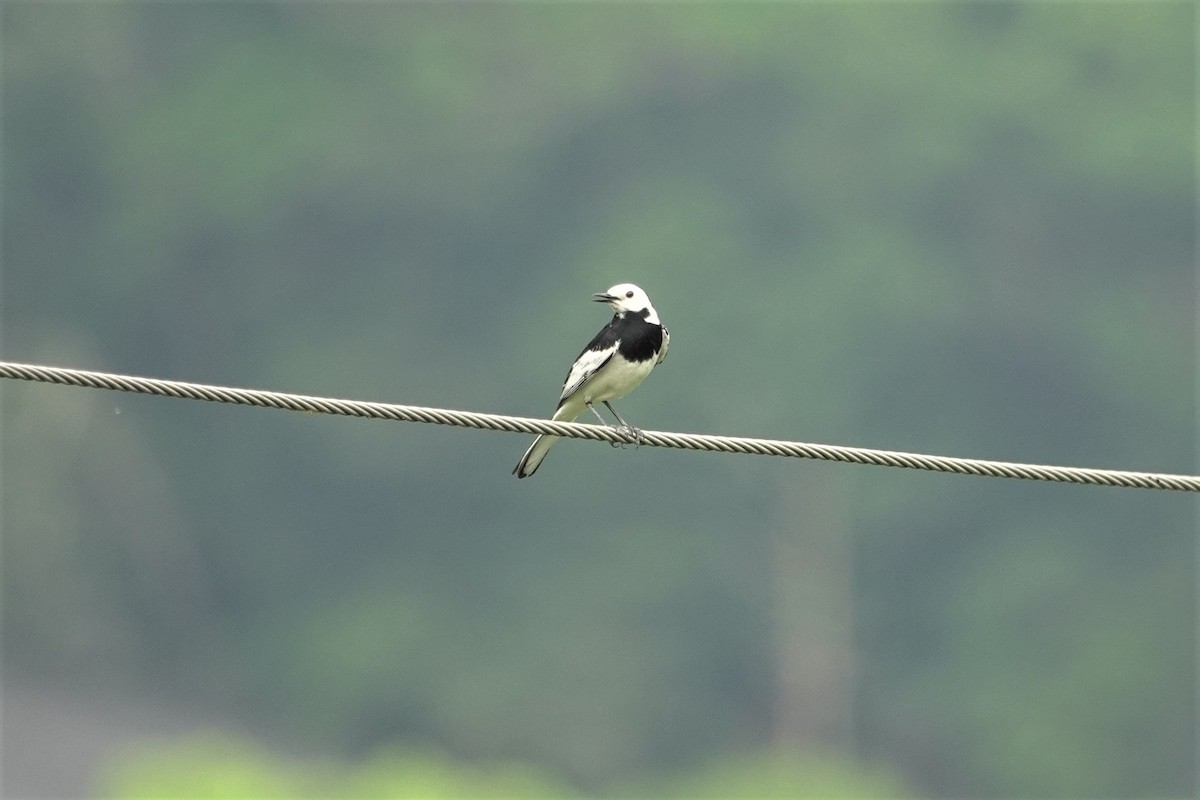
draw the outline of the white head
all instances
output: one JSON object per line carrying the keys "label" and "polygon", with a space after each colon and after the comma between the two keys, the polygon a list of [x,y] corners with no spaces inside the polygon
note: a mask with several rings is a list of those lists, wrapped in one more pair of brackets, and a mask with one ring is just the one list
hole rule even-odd
{"label": "white head", "polygon": [[646,293],[636,285],[628,283],[622,283],[612,287],[605,292],[598,293],[593,296],[594,301],[607,303],[617,315],[623,316],[630,312],[638,314],[648,310],[647,321],[654,324],[660,324],[659,318]]}

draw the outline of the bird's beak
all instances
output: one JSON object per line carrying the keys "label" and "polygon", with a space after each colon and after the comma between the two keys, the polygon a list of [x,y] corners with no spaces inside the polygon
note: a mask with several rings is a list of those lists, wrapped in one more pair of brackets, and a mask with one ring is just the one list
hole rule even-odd
{"label": "bird's beak", "polygon": [[597,293],[593,295],[593,300],[596,302],[610,303],[616,300],[616,297],[608,293]]}

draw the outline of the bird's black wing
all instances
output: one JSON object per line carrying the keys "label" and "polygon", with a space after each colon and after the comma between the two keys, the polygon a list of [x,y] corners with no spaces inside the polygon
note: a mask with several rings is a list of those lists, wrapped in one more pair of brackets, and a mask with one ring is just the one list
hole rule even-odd
{"label": "bird's black wing", "polygon": [[620,342],[618,327],[619,318],[615,317],[606,326],[602,328],[577,357],[565,379],[563,389],[560,395],[559,406],[565,400],[579,390],[586,381],[611,360],[617,349]]}

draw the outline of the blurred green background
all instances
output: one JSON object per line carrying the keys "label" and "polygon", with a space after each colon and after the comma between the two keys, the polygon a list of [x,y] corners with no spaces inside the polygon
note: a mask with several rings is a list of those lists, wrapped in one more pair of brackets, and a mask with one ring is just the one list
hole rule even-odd
{"label": "blurred green background", "polygon": [[[1195,472],[1195,9],[1192,3],[633,4],[59,3],[3,3],[3,354],[4,359],[329,396],[547,416],[571,359],[606,318],[589,295],[622,280],[643,285],[674,335],[671,358],[619,408],[642,428],[782,438],[997,459],[1170,472]],[[773,459],[562,442],[532,481],[509,475],[529,437],[301,415],[6,381],[3,390],[3,790],[22,797],[525,796],[1192,797],[1196,788],[1196,501],[1185,495],[1029,483]]]}

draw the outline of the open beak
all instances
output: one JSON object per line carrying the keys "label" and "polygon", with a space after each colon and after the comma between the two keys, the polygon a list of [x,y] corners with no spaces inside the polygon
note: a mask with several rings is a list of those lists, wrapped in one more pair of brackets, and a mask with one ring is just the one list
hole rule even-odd
{"label": "open beak", "polygon": [[593,295],[593,300],[596,302],[610,303],[618,299],[616,297],[608,293],[597,293]]}

